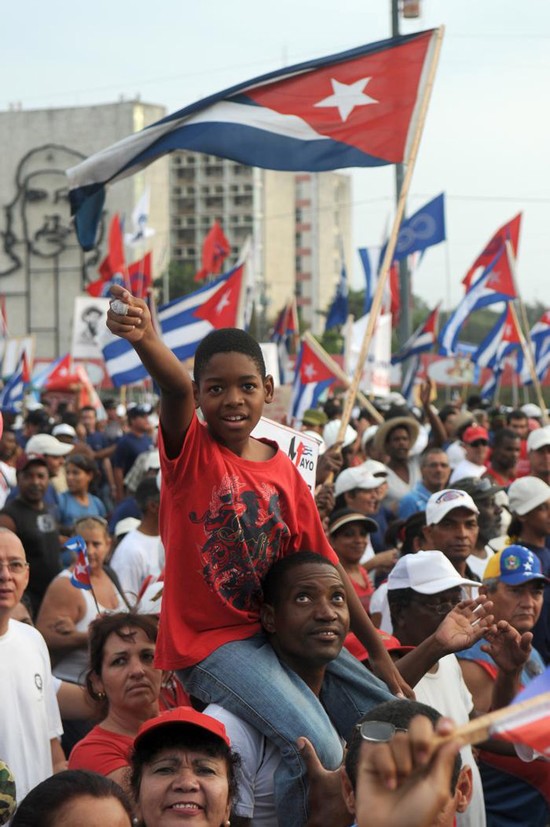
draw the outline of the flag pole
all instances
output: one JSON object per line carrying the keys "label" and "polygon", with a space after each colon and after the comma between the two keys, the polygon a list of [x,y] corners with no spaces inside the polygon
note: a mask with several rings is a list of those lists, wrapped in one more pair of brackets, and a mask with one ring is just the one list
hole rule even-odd
{"label": "flag pole", "polygon": [[[338,378],[344,384],[345,388],[350,386],[350,379],[342,368],[330,356],[308,330],[303,334],[303,339],[306,340],[311,348],[315,353]],[[366,408],[370,416],[379,424],[383,423],[383,418],[379,412],[362,392],[358,391],[356,395],[361,404]]]}
{"label": "flag pole", "polygon": [[542,392],[541,386],[536,372],[536,368],[533,357],[532,344],[528,333],[527,332],[528,339],[526,339],[525,334],[519,322],[516,309],[512,301],[510,307],[511,314],[514,321],[520,334],[521,346],[526,356],[529,369],[539,407],[541,408],[543,424],[548,426],[549,422],[546,406]]}
{"label": "flag pole", "polygon": [[433,55],[426,82],[415,131],[406,165],[406,170],[395,214],[391,233],[387,245],[376,289],[371,306],[367,325],[361,347],[356,368],[346,398],[337,440],[342,441],[351,416],[355,397],[358,391],[363,369],[382,304],[384,290],[396,246],[400,226],[403,218],[407,196],[409,191],[432,90],[444,33],[444,27],[440,26],[436,31]]}
{"label": "flag pole", "polygon": [[531,376],[538,404],[541,409],[542,415],[543,425],[549,425],[549,420],[540,382],[536,373],[536,367],[533,356],[533,347],[525,307],[518,288],[516,273],[516,261],[513,252],[510,240],[506,239],[505,245],[513,283],[522,320],[522,325],[520,325],[516,309],[513,302],[510,303],[512,316],[520,333],[521,345],[527,359],[528,368]]}
{"label": "flag pole", "polygon": [[438,746],[446,742],[458,739],[464,744],[475,744],[485,741],[491,734],[491,729],[502,720],[512,715],[550,704],[550,692],[545,692],[511,705],[490,712],[473,719],[466,724],[455,729],[453,733],[447,736],[435,736],[434,743]]}

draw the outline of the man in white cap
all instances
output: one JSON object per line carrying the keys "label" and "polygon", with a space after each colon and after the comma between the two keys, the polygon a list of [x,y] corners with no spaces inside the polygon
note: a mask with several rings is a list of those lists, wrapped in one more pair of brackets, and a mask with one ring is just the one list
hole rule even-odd
{"label": "man in white cap", "polygon": [[543,480],[546,484],[550,484],[550,425],[531,431],[527,440],[527,450],[530,467],[530,474]]}
{"label": "man in white cap", "polygon": [[426,525],[423,529],[425,544],[428,548],[435,548],[441,551],[450,561],[461,577],[466,578],[470,581],[478,580],[467,564],[467,559],[473,552],[476,546],[479,531],[478,518],[479,510],[470,495],[461,490],[455,489],[445,489],[431,495],[426,506]]}
{"label": "man in white cap", "polygon": [[[394,632],[401,644],[415,647],[415,651],[402,658],[400,669],[413,658],[417,658],[417,666],[424,676],[414,685],[416,700],[434,707],[443,714],[451,717],[459,725],[467,723],[473,710],[472,698],[464,682],[459,664],[454,653],[472,645],[491,628],[493,617],[485,614],[482,597],[474,601],[463,601],[465,588],[473,583],[459,574],[443,553],[434,550],[405,555],[397,563],[388,578],[388,596]],[[481,779],[469,744],[461,750],[462,761],[471,767],[473,776],[473,798],[467,812],[456,817],[458,826],[483,827],[486,822]],[[407,679],[411,680],[410,672],[406,671]]]}

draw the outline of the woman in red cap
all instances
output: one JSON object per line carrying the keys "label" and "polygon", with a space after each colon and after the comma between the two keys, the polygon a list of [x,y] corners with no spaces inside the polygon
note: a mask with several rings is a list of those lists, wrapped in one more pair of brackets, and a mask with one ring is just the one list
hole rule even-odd
{"label": "woman in red cap", "polygon": [[222,723],[189,707],[180,707],[143,723],[134,742],[131,783],[132,791],[140,813],[142,827],[167,827],[192,822],[193,827],[228,827],[232,800],[236,785],[235,771],[238,760],[231,750],[230,743]]}

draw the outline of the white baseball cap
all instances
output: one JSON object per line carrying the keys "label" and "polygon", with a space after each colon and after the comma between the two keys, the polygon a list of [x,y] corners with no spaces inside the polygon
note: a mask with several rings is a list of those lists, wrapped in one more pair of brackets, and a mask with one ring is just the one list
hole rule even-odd
{"label": "white baseball cap", "polygon": [[439,550],[428,550],[405,555],[399,559],[389,574],[387,584],[388,590],[409,588],[419,593],[428,595],[435,594],[452,588],[464,586],[474,586],[479,587],[479,582],[463,578],[459,574],[448,558]]}
{"label": "white baseball cap", "polygon": [[537,477],[531,476],[524,476],[512,482],[508,489],[508,495],[510,512],[523,516],[549,500],[550,500],[550,487],[544,481]]}
{"label": "white baseball cap", "polygon": [[437,525],[451,511],[460,508],[465,508],[478,515],[479,511],[471,496],[462,490],[456,489],[445,489],[431,495],[426,505],[426,525]]}
{"label": "white baseball cap", "polygon": [[377,488],[384,482],[384,478],[379,478],[367,473],[363,469],[361,466],[344,469],[338,476],[335,482],[334,493],[336,497],[346,492],[356,489],[371,490]]}
{"label": "white baseball cap", "polygon": [[539,428],[530,432],[527,441],[527,451],[535,451],[550,444],[550,426],[544,426],[546,427]]}
{"label": "white baseball cap", "polygon": [[63,436],[67,436],[73,438],[73,439],[77,437],[77,433],[75,429],[70,425],[66,423],[61,423],[52,428],[52,434],[54,437]]}
{"label": "white baseball cap", "polygon": [[60,441],[56,437],[49,434],[36,434],[29,439],[26,445],[25,450],[27,454],[37,454],[45,456],[56,456],[54,457],[64,456],[73,451],[74,446]]}
{"label": "white baseball cap", "polygon": [[389,472],[387,466],[381,462],[372,459],[368,459],[358,467],[365,471],[367,473],[377,477],[384,477],[384,479],[388,476]]}
{"label": "white baseball cap", "polygon": [[[337,442],[337,439],[340,428],[341,420],[331,420],[325,426],[323,430],[323,439],[327,448],[329,448]],[[349,424],[346,428],[342,447],[346,447],[352,444],[357,437],[357,433]]]}
{"label": "white baseball cap", "polygon": [[542,417],[542,412],[541,408],[537,405],[533,403],[527,403],[521,406],[520,410],[527,415],[528,419],[529,418],[537,419]]}

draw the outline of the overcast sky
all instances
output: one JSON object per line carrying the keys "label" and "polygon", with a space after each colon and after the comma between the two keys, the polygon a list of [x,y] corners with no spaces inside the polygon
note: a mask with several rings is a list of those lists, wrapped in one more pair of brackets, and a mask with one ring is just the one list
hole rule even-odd
{"label": "overcast sky", "polygon": [[[496,228],[521,210],[524,215],[518,263],[518,279],[524,299],[547,301],[550,252],[550,165],[549,160],[550,2],[541,0],[422,0],[422,19],[401,22],[402,33],[443,25],[447,26],[435,88],[409,197],[409,214],[443,190],[447,196],[447,243],[428,251],[414,279],[413,289],[431,305],[441,299],[455,303],[462,294],[461,278]],[[3,9],[3,34],[0,55],[0,110],[17,101],[26,109],[110,102],[140,94],[143,101],[165,104],[170,112],[232,84],[291,63],[318,57],[390,36],[389,0],[236,0],[129,2],[125,0],[98,0],[84,5],[64,0],[11,2]],[[393,167],[352,171],[354,247],[379,244],[394,194]],[[349,266],[359,287],[360,267],[357,254]]]}

